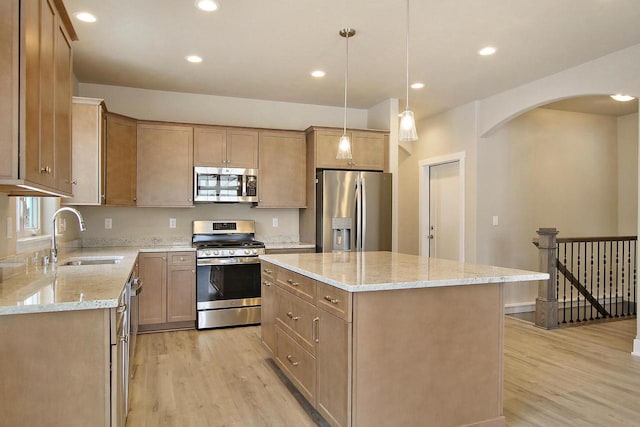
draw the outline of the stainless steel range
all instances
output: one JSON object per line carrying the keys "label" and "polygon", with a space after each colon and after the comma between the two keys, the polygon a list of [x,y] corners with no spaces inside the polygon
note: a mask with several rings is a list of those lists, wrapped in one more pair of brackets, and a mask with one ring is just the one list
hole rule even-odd
{"label": "stainless steel range", "polygon": [[197,328],[203,329],[230,326],[256,324],[260,323],[260,314],[261,296],[259,255],[264,253],[264,243],[255,239],[255,223],[250,220],[231,220],[227,221],[193,221],[192,243],[197,249],[197,309],[198,313]]}

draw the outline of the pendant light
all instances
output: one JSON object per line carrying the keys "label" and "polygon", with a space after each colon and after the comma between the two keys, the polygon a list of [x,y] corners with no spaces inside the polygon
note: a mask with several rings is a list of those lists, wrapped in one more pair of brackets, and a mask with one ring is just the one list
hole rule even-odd
{"label": "pendant light", "polygon": [[355,29],[349,28],[340,30],[339,34],[346,39],[346,53],[345,72],[344,95],[344,121],[343,134],[340,139],[336,159],[352,159],[351,142],[346,132],[347,124],[347,109],[348,75],[349,44],[349,38],[354,36],[356,32]]}
{"label": "pendant light", "polygon": [[415,121],[413,112],[409,108],[409,19],[410,15],[409,10],[409,0],[406,0],[406,15],[406,105],[405,110],[401,115],[399,130],[399,140],[405,142],[412,141],[416,141],[418,138],[416,130]]}

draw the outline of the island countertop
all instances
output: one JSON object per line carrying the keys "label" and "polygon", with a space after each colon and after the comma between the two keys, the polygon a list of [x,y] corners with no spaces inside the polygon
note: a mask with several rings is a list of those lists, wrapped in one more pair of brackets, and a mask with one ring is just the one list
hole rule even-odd
{"label": "island countertop", "polygon": [[288,254],[274,255],[261,255],[260,259],[350,292],[359,292],[467,285],[542,280],[550,278],[548,274],[538,272],[483,265],[390,252],[333,252],[325,253]]}

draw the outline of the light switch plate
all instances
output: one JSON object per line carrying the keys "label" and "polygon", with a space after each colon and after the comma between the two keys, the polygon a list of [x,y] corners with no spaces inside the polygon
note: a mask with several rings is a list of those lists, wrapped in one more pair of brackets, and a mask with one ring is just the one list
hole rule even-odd
{"label": "light switch plate", "polygon": [[272,218],[272,226],[273,228],[277,228],[279,226],[279,222],[278,218]]}
{"label": "light switch plate", "polygon": [[493,226],[498,226],[499,224],[499,218],[496,214],[495,216],[494,214],[492,222]]}
{"label": "light switch plate", "polygon": [[176,219],[177,218],[169,218],[169,228],[171,228],[175,229],[177,224]]}
{"label": "light switch plate", "polygon": [[105,229],[112,229],[112,219],[110,218],[105,218],[105,222],[104,225]]}

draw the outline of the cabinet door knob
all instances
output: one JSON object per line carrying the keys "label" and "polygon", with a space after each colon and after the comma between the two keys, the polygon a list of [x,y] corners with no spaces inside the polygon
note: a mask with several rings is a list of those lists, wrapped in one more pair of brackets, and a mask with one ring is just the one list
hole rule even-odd
{"label": "cabinet door knob", "polygon": [[180,259],[180,261],[184,261],[184,257],[181,256]]}
{"label": "cabinet door knob", "polygon": [[292,312],[288,312],[287,315],[289,318],[295,321],[299,320],[301,318],[298,316],[294,316]]}
{"label": "cabinet door knob", "polygon": [[295,361],[292,355],[287,355],[287,360],[294,366],[298,366],[299,364],[299,362]]}

